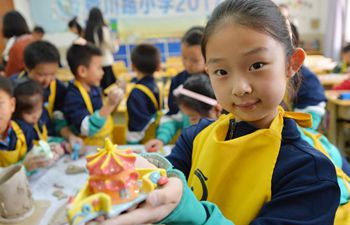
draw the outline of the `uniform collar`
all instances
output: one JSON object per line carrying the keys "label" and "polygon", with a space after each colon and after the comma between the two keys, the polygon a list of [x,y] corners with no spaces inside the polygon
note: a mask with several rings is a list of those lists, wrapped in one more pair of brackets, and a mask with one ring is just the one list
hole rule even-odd
{"label": "uniform collar", "polygon": [[[230,120],[230,124],[228,130],[225,140],[229,140],[234,138],[238,138],[252,133],[258,130],[256,127],[244,121],[238,122],[237,123],[233,120]],[[287,141],[294,140],[300,138],[300,135],[298,129],[297,131],[297,126],[294,120],[285,118],[284,121],[284,125],[282,133],[282,137],[283,141]]]}

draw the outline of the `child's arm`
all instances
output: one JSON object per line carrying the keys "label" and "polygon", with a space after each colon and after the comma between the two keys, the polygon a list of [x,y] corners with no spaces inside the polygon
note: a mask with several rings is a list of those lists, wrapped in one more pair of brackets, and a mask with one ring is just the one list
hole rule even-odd
{"label": "child's arm", "polygon": [[110,115],[120,103],[122,101],[124,94],[123,90],[117,87],[113,87],[108,94],[107,99],[105,103],[100,110],[95,111],[91,116],[87,115],[83,120],[81,124],[80,130],[82,135],[87,136],[92,136],[95,134],[104,126],[107,119]]}
{"label": "child's arm", "polygon": [[159,128],[157,130],[156,135],[157,139],[161,140],[164,144],[168,144],[176,134],[181,127],[182,129],[182,120],[184,119],[182,113],[178,113],[170,116],[168,115],[164,115],[161,120]]}
{"label": "child's arm", "polygon": [[161,119],[160,124],[156,131],[156,139],[151,140],[145,144],[145,147],[147,151],[151,151],[153,150],[160,151],[164,145],[168,144],[174,137],[180,128],[182,128],[183,122],[182,124],[183,115],[180,113],[171,116],[167,115],[163,115]]}
{"label": "child's arm", "polygon": [[106,103],[103,106],[100,110],[100,115],[103,117],[107,118],[115,109],[119,105],[122,100],[124,96],[124,92],[121,88],[117,87],[112,87],[108,94]]}

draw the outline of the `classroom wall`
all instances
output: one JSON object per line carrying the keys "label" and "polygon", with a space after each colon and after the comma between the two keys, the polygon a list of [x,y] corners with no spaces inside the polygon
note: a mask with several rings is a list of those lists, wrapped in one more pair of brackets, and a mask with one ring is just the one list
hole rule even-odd
{"label": "classroom wall", "polygon": [[[123,30],[124,40],[122,41],[132,44],[143,38],[142,34],[140,35],[131,32],[141,32],[144,27],[148,27],[153,24],[173,30],[172,36],[179,37],[183,31],[193,24],[199,24],[204,25],[207,17],[211,11],[221,0],[169,0],[168,2],[172,3],[174,7],[174,11],[168,13],[168,16],[164,16],[161,11],[154,11],[152,15],[140,14],[133,15],[129,12],[117,11],[116,6],[122,1],[116,0],[80,0],[70,1],[58,0],[54,1],[40,0],[14,0],[15,8],[23,14],[27,20],[30,27],[42,24],[34,24],[35,22],[40,21],[39,16],[45,17],[60,17],[62,23],[58,24],[53,24],[51,26],[43,28],[49,31],[53,29],[53,25],[57,26],[61,32],[48,32],[45,36],[46,39],[54,43],[60,50],[63,55],[65,55],[65,49],[74,41],[75,36],[68,31],[66,25],[67,22],[77,11],[80,21],[86,20],[89,7],[98,5],[103,9],[105,17],[118,19],[118,29]],[[297,20],[302,40],[311,47],[315,40],[319,40],[321,47],[326,27],[328,0],[275,0],[276,4],[284,3],[289,5],[291,14]],[[175,7],[180,5],[183,1],[186,5],[188,13],[185,12],[184,16],[175,11]],[[191,13],[189,10],[191,4],[197,4],[197,12]],[[139,4],[144,4],[141,2],[153,2],[147,1],[136,0],[132,2],[139,2]],[[157,34],[147,33],[151,37],[157,37]],[[66,13],[57,13],[57,7],[61,7],[61,12]],[[36,4],[42,4],[40,9],[34,7]],[[112,13],[119,13],[118,17],[113,17]],[[171,21],[172,17],[177,18],[176,22]],[[49,4],[55,2],[55,7]],[[158,29],[143,29],[148,31]],[[145,23],[143,27],[141,22]],[[33,11],[37,12],[34,15]]]}

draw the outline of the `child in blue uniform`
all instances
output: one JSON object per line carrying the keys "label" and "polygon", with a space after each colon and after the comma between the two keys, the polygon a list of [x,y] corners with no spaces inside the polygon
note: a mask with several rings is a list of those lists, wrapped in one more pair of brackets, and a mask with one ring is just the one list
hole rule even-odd
{"label": "child in blue uniform", "polygon": [[36,169],[40,167],[45,167],[51,165],[52,161],[48,160],[41,156],[37,156],[33,154],[30,150],[32,149],[33,145],[34,136],[33,127],[27,123],[21,120],[11,119],[11,117],[15,110],[15,106],[16,102],[13,96],[13,88],[10,80],[0,75],[0,167],[5,167],[17,163],[23,163],[27,171],[31,171]]}
{"label": "child in blue uniform", "polygon": [[119,104],[123,97],[123,91],[117,87],[112,87],[104,104],[103,105],[101,89],[99,85],[103,75],[102,64],[101,66],[102,55],[100,50],[84,40],[85,39],[78,39],[69,49],[67,53],[67,60],[70,68],[75,77],[75,80],[69,84],[64,103],[64,112],[65,116],[77,134],[84,139],[84,144],[89,145],[102,146],[105,138],[110,136],[114,125],[111,114]]}
{"label": "child in blue uniform", "polygon": [[159,127],[162,130],[168,129],[166,128],[172,125],[168,125],[170,124],[180,122],[181,115],[179,115],[179,109],[174,96],[173,92],[176,88],[184,83],[187,79],[193,75],[198,74],[204,73],[205,68],[204,59],[201,53],[200,45],[202,40],[203,36],[204,27],[196,26],[189,29],[184,35],[181,41],[181,55],[183,63],[185,70],[173,77],[171,81],[168,98],[168,112],[162,116]]}
{"label": "child in blue uniform", "polygon": [[198,74],[200,75],[193,76],[187,79],[184,84],[179,86],[178,88],[174,90],[174,94],[177,104],[180,109],[180,113],[178,113],[177,120],[172,120],[165,123],[157,129],[156,138],[148,142],[145,146],[147,151],[160,151],[164,144],[168,144],[175,136],[177,132],[191,125],[196,124],[200,121],[201,118],[207,118],[215,120],[221,115],[221,106],[217,102],[208,75],[204,74]]}
{"label": "child in blue uniform", "polygon": [[143,143],[155,137],[155,131],[160,119],[163,106],[163,97],[158,87],[154,78],[154,74],[160,67],[160,55],[157,49],[153,45],[147,44],[140,44],[134,48],[131,54],[132,68],[135,71],[137,80],[127,100],[127,104],[128,126],[126,138],[128,143],[133,144]]}
{"label": "child in blue uniform", "polygon": [[342,61],[333,69],[333,73],[348,73],[350,70],[350,45],[349,43],[342,48],[341,57]]}
{"label": "child in blue uniform", "polygon": [[202,45],[202,51],[207,63],[208,73],[218,101],[229,114],[221,116],[216,122],[202,120],[195,126],[185,129],[168,159],[174,167],[182,171],[187,179],[187,183],[180,173],[171,169],[158,157],[147,156],[154,165],[168,168],[169,182],[160,189],[150,193],[146,202],[139,208],[110,220],[103,224],[137,224],[150,223],[173,224],[214,224],[261,225],[265,224],[326,225],[333,224],[340,198],[340,191],[337,183],[335,169],[331,161],[324,155],[302,140],[297,128],[297,123],[304,126],[311,126],[311,119],[308,114],[289,112],[285,112],[280,105],[285,95],[287,83],[300,68],[305,57],[304,50],[294,47],[287,23],[276,5],[270,0],[228,0],[221,3],[214,11],[207,24]]}
{"label": "child in blue uniform", "polygon": [[72,133],[68,126],[67,122],[63,115],[63,105],[67,87],[55,77],[56,75],[60,61],[59,53],[56,47],[48,41],[37,41],[28,45],[24,52],[24,58],[26,70],[12,78],[17,85],[29,79],[35,80],[41,85],[44,90],[44,106],[42,115],[41,116],[41,121],[45,121],[49,136],[61,136],[69,142],[68,151],[70,151],[76,142],[82,147],[82,152],[84,151],[82,139],[81,139]]}
{"label": "child in blue uniform", "polygon": [[[316,131],[318,128],[325,114],[326,101],[327,101],[323,87],[316,75],[303,65],[298,73],[302,76],[294,76],[292,81],[294,86],[293,88],[297,91],[295,96],[288,96],[290,97],[289,101],[292,102],[292,105],[288,105],[292,110],[299,112],[303,112],[311,114],[312,118],[312,129]],[[291,23],[291,29],[293,37],[293,42],[294,46],[299,47],[299,33],[296,26]]]}
{"label": "child in blue uniform", "polygon": [[[34,144],[37,145],[40,140],[42,141],[49,142],[49,136],[48,131],[46,126],[47,122],[42,120],[42,118],[50,118],[40,116],[44,113],[47,113],[47,111],[43,109],[43,94],[44,92],[42,88],[36,81],[32,80],[28,80],[18,85],[17,85],[14,92],[14,96],[16,100],[16,108],[15,112],[13,116],[16,120],[21,120],[33,126],[34,132]],[[60,156],[64,154],[64,150],[60,143],[54,141],[50,141],[50,147],[54,154],[54,159],[59,159]]]}
{"label": "child in blue uniform", "polygon": [[203,56],[202,57],[200,46],[203,36],[204,27],[196,26],[191,28],[186,32],[182,38],[181,43],[181,55],[183,63],[185,70],[178,74],[173,78],[172,78],[170,87],[169,91],[168,102],[168,106],[169,110],[167,114],[168,116],[173,115],[179,112],[179,109],[174,98],[173,92],[178,86],[182,84],[192,75],[196,74],[203,73],[205,69],[205,64]]}

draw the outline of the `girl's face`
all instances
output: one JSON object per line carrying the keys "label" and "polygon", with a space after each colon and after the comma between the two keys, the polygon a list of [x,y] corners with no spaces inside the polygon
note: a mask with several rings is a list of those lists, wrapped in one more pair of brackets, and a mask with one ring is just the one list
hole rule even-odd
{"label": "girl's face", "polygon": [[219,102],[225,110],[234,114],[237,121],[245,121],[250,123],[259,128],[267,128],[277,113],[277,107],[281,102],[286,91],[287,78],[293,75],[293,71],[288,69],[284,48],[280,43],[268,35],[254,30],[247,27],[229,23],[225,23],[212,34],[207,42],[206,49],[207,67],[215,94]]}
{"label": "girl's face", "polygon": [[193,124],[197,124],[202,117],[200,113],[193,109],[183,104],[181,104],[180,103],[179,108],[185,115],[189,117],[190,124],[193,125]]}
{"label": "girl's face", "polygon": [[191,74],[201,73],[204,72],[205,68],[205,62],[201,52],[201,48],[200,45],[189,46],[189,45],[185,43],[181,45],[182,59],[183,64],[187,72]]}
{"label": "girl's face", "polygon": [[190,120],[191,125],[197,124],[201,118],[207,118],[216,120],[220,115],[221,113],[221,107],[219,106],[212,106],[214,107],[210,110],[209,111],[207,116],[202,115],[197,111],[189,107],[184,104],[180,104],[179,107],[179,108],[185,115],[189,117],[189,122]]}
{"label": "girl's face", "polygon": [[35,103],[33,108],[34,109],[28,112],[23,112],[22,115],[22,119],[26,122],[33,125],[39,122],[39,120],[42,114],[43,106],[43,100],[41,96],[40,95],[36,95],[31,97],[30,101]]}

